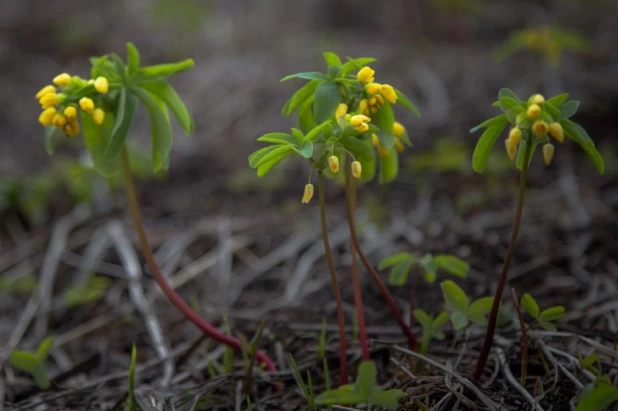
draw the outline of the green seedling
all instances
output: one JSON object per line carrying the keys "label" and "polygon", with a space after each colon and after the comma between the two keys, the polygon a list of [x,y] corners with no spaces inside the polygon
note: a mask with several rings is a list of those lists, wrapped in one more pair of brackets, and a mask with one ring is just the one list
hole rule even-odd
{"label": "green seedling", "polygon": [[445,309],[450,313],[450,317],[453,327],[457,332],[467,327],[470,322],[476,323],[481,326],[486,326],[488,322],[487,316],[492,308],[493,301],[493,297],[482,297],[470,303],[470,299],[462,289],[457,284],[450,280],[441,283],[441,287],[445,303]]}
{"label": "green seedling", "polygon": [[[53,153],[53,135],[60,131],[68,137],[77,137],[81,134],[94,168],[104,177],[122,176],[134,224],[142,251],[153,276],[166,297],[191,321],[207,335],[213,339],[237,350],[241,349],[239,340],[223,333],[197,315],[168,283],[158,266],[147,238],[133,181],[131,163],[127,148],[127,140],[135,114],[141,104],[146,108],[150,122],[151,167],[154,173],[165,172],[168,168],[173,141],[170,111],[186,134],[192,134],[194,130],[193,118],[182,100],[167,79],[194,66],[193,60],[189,59],[176,63],[147,66],[142,66],[139,52],[133,44],[127,43],[127,62],[115,53],[89,59],[92,66],[89,79],[66,73],[60,74],[53,79],[53,83],[42,88],[35,96],[43,109],[38,121],[46,128],[45,139],[47,152]],[[260,350],[256,355],[258,361],[265,364],[269,371],[275,370],[274,362]]]}
{"label": "green seedling", "polygon": [[39,388],[46,389],[50,387],[50,381],[47,374],[47,370],[45,364],[50,350],[53,344],[53,339],[49,337],[42,342],[34,353],[26,351],[14,351],[9,358],[10,364],[14,367],[30,374]]}
{"label": "green seedling", "polygon": [[461,278],[466,278],[469,270],[469,265],[463,260],[455,256],[446,254],[433,255],[428,253],[419,259],[412,254],[407,252],[402,252],[389,257],[381,261],[378,267],[381,270],[391,268],[390,276],[388,281],[390,285],[397,286],[402,286],[407,282],[410,271],[417,266],[421,268],[424,280],[429,284],[434,283],[437,277],[438,270],[442,270],[454,276]]}
{"label": "green seedling", "polygon": [[138,411],[138,408],[135,395],[135,372],[137,352],[136,345],[133,343],[131,355],[131,360],[129,372],[128,389],[128,394],[129,402],[126,408],[129,411]]}
{"label": "green seedling", "polygon": [[399,405],[399,399],[406,394],[398,389],[385,390],[377,385],[376,365],[371,361],[363,361],[359,367],[358,379],[354,385],[347,384],[342,386],[335,390],[329,390],[317,396],[315,400],[316,404],[321,405],[354,405],[358,407],[368,407],[373,406],[382,407],[388,410],[396,410]]}
{"label": "green seedling", "polygon": [[90,274],[85,282],[77,284],[67,289],[64,294],[63,297],[68,307],[76,307],[91,302],[97,301],[104,295],[111,283],[110,278]]}
{"label": "green seedling", "polygon": [[[412,144],[403,125],[395,121],[394,107],[396,103],[419,116],[418,108],[401,92],[390,85],[375,82],[375,71],[367,65],[376,60],[372,58],[349,59],[345,63],[334,53],[328,52],[323,55],[328,67],[326,72],[310,71],[283,77],[282,82],[294,79],[309,80],[306,84],[294,93],[282,109],[282,114],[287,117],[297,111],[299,128],[292,128],[289,133],[269,133],[259,137],[258,141],[269,144],[249,155],[249,165],[257,171],[258,176],[264,176],[285,159],[291,156],[298,156],[307,162],[310,171],[301,202],[308,203],[313,197],[314,187],[311,182],[313,171],[317,171],[322,237],[334,295],[337,306],[341,364],[341,381],[347,384],[346,336],[341,297],[328,237],[324,192],[324,174],[333,177],[339,176],[340,164],[345,164],[345,182],[346,204],[352,247],[353,259],[357,254],[380,289],[395,318],[408,338],[411,347],[417,348],[416,338],[405,322],[394,300],[378,274],[362,252],[357,238],[354,217],[354,209],[356,202],[355,180],[370,181],[377,175],[379,183],[388,183],[396,177],[399,170],[398,153]],[[368,360],[362,307],[357,270],[352,269],[353,283],[359,330],[364,359]]]}
{"label": "green seedling", "polygon": [[317,411],[317,406],[316,402],[312,383],[311,378],[309,372],[307,374],[307,384],[304,380],[301,372],[292,355],[289,353],[289,363],[293,370],[294,377],[310,407],[313,411]]}
{"label": "green seedling", "polygon": [[[565,307],[560,305],[550,307],[541,311],[537,302],[530,294],[526,293],[521,298],[520,304],[525,310],[541,327],[547,331],[557,331],[554,321],[564,318],[565,313]],[[532,325],[529,323],[528,328]]]}
{"label": "green seedling", "polygon": [[564,142],[565,136],[582,147],[601,175],[605,170],[604,162],[593,141],[583,127],[569,119],[577,112],[580,103],[575,100],[568,100],[569,95],[565,93],[546,100],[541,94],[535,94],[526,101],[522,101],[510,89],[504,88],[498,92],[498,101],[492,105],[502,110],[502,114],[490,119],[471,129],[471,133],[485,128],[473,152],[472,164],[475,171],[482,172],[496,141],[508,124],[513,125],[505,142],[507,154],[521,172],[517,205],[511,238],[500,276],[489,319],[483,346],[473,377],[478,381],[483,371],[490,352],[503,291],[508,277],[508,271],[514,252],[520,226],[526,188],[527,171],[536,148],[541,144],[543,157],[546,165],[550,164],[554,155],[554,146],[550,141],[550,137],[560,143]]}
{"label": "green seedling", "polygon": [[423,334],[421,342],[420,354],[426,355],[429,345],[431,338],[441,341],[446,337],[442,330],[449,320],[449,313],[443,312],[434,317],[426,313],[423,309],[418,308],[413,311],[414,316],[423,329]]}
{"label": "green seedling", "polygon": [[575,411],[602,411],[607,410],[610,405],[618,401],[618,388],[613,386],[604,384],[598,385],[591,384],[591,385],[585,387],[580,394],[580,399],[576,408]]}
{"label": "green seedling", "polygon": [[32,292],[38,285],[37,277],[32,273],[28,273],[14,278],[10,278],[4,275],[0,277],[0,295],[5,294],[27,294]]}

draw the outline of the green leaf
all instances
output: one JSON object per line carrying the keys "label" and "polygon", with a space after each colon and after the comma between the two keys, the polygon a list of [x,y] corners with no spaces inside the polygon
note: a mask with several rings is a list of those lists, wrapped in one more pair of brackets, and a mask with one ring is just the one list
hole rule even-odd
{"label": "green leaf", "polygon": [[47,337],[38,347],[36,352],[36,356],[39,362],[43,362],[47,359],[49,351],[51,348],[53,344],[53,338],[51,337]]}
{"label": "green leaf", "polygon": [[503,131],[508,122],[505,118],[503,123],[494,125],[487,128],[478,141],[473,154],[473,169],[478,173],[482,173],[484,169],[490,153],[497,139]]}
{"label": "green leaf", "polygon": [[576,100],[570,100],[562,105],[560,108],[561,118],[567,119],[573,116],[577,111],[579,107],[580,102]]}
{"label": "green leaf", "polygon": [[343,64],[342,63],[338,55],[334,53],[330,52],[326,52],[322,54],[328,66],[333,67],[340,66]]}
{"label": "green leaf", "polygon": [[465,293],[457,284],[450,280],[447,280],[443,282],[442,281],[441,286],[446,304],[447,308],[452,311],[467,313],[469,304],[469,299]]}
{"label": "green leaf", "polygon": [[472,321],[478,324],[483,326],[487,325],[487,319],[486,317],[490,312],[493,305],[494,297],[483,297],[478,299],[471,303],[468,312],[468,318]]}
{"label": "green leaf", "polygon": [[300,148],[294,147],[296,146],[291,146],[294,151],[303,157],[309,159],[313,154],[314,146],[312,142],[310,141],[306,141]]}
{"label": "green leaf", "polygon": [[299,89],[295,93],[286,103],[282,110],[282,115],[287,116],[291,114],[294,110],[313,95],[317,87],[321,82],[318,80],[312,80]]}
{"label": "green leaf", "polygon": [[122,84],[124,85],[128,85],[127,69],[126,68],[123,61],[122,60],[119,56],[114,53],[111,54],[114,65],[115,70],[119,77]]}
{"label": "green leaf", "polygon": [[395,92],[397,96],[397,102],[398,102],[404,107],[420,118],[421,116],[420,112],[416,105],[403,93],[395,88]]}
{"label": "green leaf", "polygon": [[437,330],[445,326],[449,319],[449,314],[446,312],[442,312],[437,316],[433,322],[432,329]]}
{"label": "green leaf", "polygon": [[340,72],[340,76],[344,76],[353,71],[361,69],[364,66],[371,63],[376,61],[376,59],[368,57],[363,57],[355,59],[347,58],[348,62],[344,63]]}
{"label": "green leaf", "polygon": [[392,148],[385,157],[380,156],[380,168],[379,183],[384,184],[389,182],[395,179],[398,173],[398,156],[397,152]]}
{"label": "green leaf", "polygon": [[568,138],[574,141],[582,147],[595,166],[599,174],[604,174],[605,168],[604,161],[597,149],[595,147],[594,143],[583,128],[579,125],[567,119],[562,119],[558,122],[562,125],[565,134]]}
{"label": "green leaf", "polygon": [[426,282],[430,283],[434,282],[436,278],[436,274],[438,267],[432,255],[428,253],[424,255],[421,259],[419,263],[423,267],[425,274],[425,278]]}
{"label": "green leaf", "polygon": [[282,145],[291,144],[296,145],[298,142],[294,137],[289,134],[276,132],[277,133],[269,133],[262,136],[257,139],[257,141],[270,143],[277,144],[284,144]]}
{"label": "green leaf", "polygon": [[57,128],[53,126],[48,126],[50,127],[46,127],[44,135],[45,147],[46,153],[50,156],[54,154],[55,150],[55,148],[53,144],[53,138],[56,132]]}
{"label": "green leaf", "polygon": [[552,323],[551,322],[546,320],[539,317],[537,320],[538,324],[544,329],[547,331],[552,332],[553,332],[557,331],[557,327]]}
{"label": "green leaf", "polygon": [[151,125],[152,155],[153,167],[155,171],[167,170],[169,166],[169,157],[171,150],[173,140],[171,126],[166,108],[162,101],[157,98],[144,89],[137,87],[134,90],[134,92],[146,107],[150,118]]}
{"label": "green leaf", "polygon": [[[523,142],[519,145],[515,161],[515,164],[518,169],[521,170],[523,163],[525,153],[525,149],[526,145],[525,141],[521,141]],[[534,156],[535,151],[538,145],[536,142],[533,142],[531,148],[529,162],[528,166],[532,160]]]}
{"label": "green leaf", "polygon": [[372,119],[373,124],[380,129],[377,133],[381,144],[387,149],[390,150],[394,147],[394,137],[393,130],[395,119],[391,104],[386,101],[383,106]]}
{"label": "green leaf", "polygon": [[476,126],[470,129],[470,133],[474,133],[480,129],[483,128],[487,128],[491,126],[502,124],[506,121],[506,116],[503,114],[500,115],[487,120]]}
{"label": "green leaf", "polygon": [[313,107],[314,119],[317,124],[323,123],[335,114],[335,110],[340,102],[340,93],[337,85],[329,81],[325,81],[318,86],[315,92],[313,103]]}
{"label": "green leaf", "polygon": [[407,252],[402,252],[393,255],[384,259],[379,263],[378,268],[380,270],[384,270],[384,269],[403,262],[407,260],[415,260],[415,257],[411,254]]}
{"label": "green leaf", "polygon": [[361,163],[362,168],[361,181],[370,181],[374,176],[376,167],[375,163],[376,159],[374,150],[370,143],[366,142],[354,137],[344,139],[340,140],[340,144],[342,144],[346,150],[353,154],[357,161]]}
{"label": "green leaf", "polygon": [[171,85],[165,81],[161,80],[150,82],[142,83],[141,87],[162,101],[168,106],[187,135],[193,134],[194,130],[194,122],[192,117],[184,103]]}
{"label": "green leaf", "polygon": [[305,102],[300,105],[298,112],[298,117],[300,129],[304,132],[308,132],[316,127],[316,123],[314,119],[313,110],[313,98],[308,98]]}
{"label": "green leaf", "polygon": [[387,390],[385,391],[378,387],[376,387],[372,393],[368,401],[368,404],[384,408],[390,411],[396,411],[399,407],[399,398],[400,398],[406,395],[401,390],[395,389]]}
{"label": "green leaf", "polygon": [[466,278],[470,268],[468,264],[463,260],[455,256],[451,255],[443,254],[439,254],[433,258],[433,260],[437,266],[437,267],[446,271],[451,274],[462,278]]}
{"label": "green leaf", "polygon": [[302,73],[298,73],[286,76],[280,80],[280,82],[284,82],[295,78],[308,79],[313,80],[328,81],[329,80],[327,76],[323,73],[319,72],[300,72]]}
{"label": "green leaf", "polygon": [[[105,156],[109,159],[113,159],[117,157],[121,150],[127,137],[134,115],[137,109],[138,99],[133,93],[124,87],[122,87],[120,91],[119,103],[116,114],[115,121],[108,143],[105,148]],[[106,115],[105,120],[107,120],[108,115]],[[84,117],[82,114],[82,120]]]}
{"label": "green leaf", "polygon": [[100,57],[94,57],[90,58],[90,62],[92,66],[91,73],[91,78],[95,79],[100,76],[104,76],[110,80],[118,78],[118,74],[114,71],[114,64],[108,60],[109,55],[105,55]]}
{"label": "green leaf", "polygon": [[512,123],[516,123],[517,117],[521,114],[525,112],[524,108],[518,105],[511,108],[505,111],[504,114],[505,115],[508,122]]}
{"label": "green leaf", "polygon": [[618,388],[611,386],[604,386],[606,385],[597,387],[592,391],[582,395],[575,411],[602,411],[618,400]]}
{"label": "green leaf", "polygon": [[292,135],[296,140],[298,145],[302,144],[305,136],[301,130],[295,128],[291,128],[291,131]]}
{"label": "green leaf", "polygon": [[552,103],[545,102],[543,105],[543,110],[544,110],[551,116],[553,121],[558,121],[561,117],[561,110],[560,110],[551,104]]}
{"label": "green leaf", "polygon": [[249,164],[251,168],[256,168],[257,166],[257,162],[260,160],[267,154],[278,148],[280,146],[275,145],[271,145],[257,150],[250,155],[248,159],[249,160]]}
{"label": "green leaf", "polygon": [[[413,314],[415,318],[418,322],[424,329],[428,329],[432,328],[433,322],[432,318],[423,310],[419,308],[413,310]],[[447,318],[448,320],[448,316],[447,314]]]}
{"label": "green leaf", "polygon": [[540,310],[539,306],[536,300],[528,293],[525,293],[521,298],[520,304],[532,318],[536,319],[539,316]]}
{"label": "green leaf", "polygon": [[289,152],[281,155],[273,159],[268,162],[263,164],[257,168],[257,173],[258,177],[262,177],[264,176],[273,168],[280,162],[285,158],[291,154],[291,152]]}
{"label": "green leaf", "polygon": [[410,271],[412,267],[416,262],[413,258],[406,261],[402,262],[394,267],[390,274],[388,282],[390,285],[397,286],[403,286],[406,282]]}
{"label": "green leaf", "polygon": [[128,392],[129,402],[129,411],[138,411],[138,408],[135,396],[135,372],[137,352],[136,346],[137,345],[133,344],[132,348],[130,365],[128,386],[129,386]]}
{"label": "green leaf", "polygon": [[514,92],[507,88],[500,89],[498,94],[499,98],[500,105],[503,110],[507,110],[512,107],[520,104],[521,102],[517,95]]}
{"label": "green leaf", "polygon": [[563,306],[553,306],[544,310],[540,313],[539,318],[548,321],[552,321],[560,319],[564,317],[565,313],[565,307]]}
{"label": "green leaf", "polygon": [[32,371],[32,375],[37,386],[42,389],[45,390],[49,388],[51,384],[47,375],[47,371],[44,363],[38,363]]}
{"label": "green leaf", "polygon": [[257,161],[253,167],[258,167],[271,161],[276,158],[290,154],[294,151],[291,145],[286,145],[284,146],[278,146],[273,150],[269,152],[262,157]]}
{"label": "green leaf", "polygon": [[362,402],[360,397],[357,393],[349,392],[342,390],[328,390],[318,395],[315,399],[315,403],[319,405],[351,405]]}
{"label": "green leaf", "polygon": [[466,313],[457,311],[458,312],[453,312],[451,315],[451,321],[455,330],[459,331],[465,328],[469,323],[469,321]]}
{"label": "green leaf", "polygon": [[561,105],[568,99],[569,95],[569,93],[564,93],[555,96],[547,100],[546,99],[546,103],[549,103],[555,107],[560,108]]}
{"label": "green leaf", "polygon": [[194,59],[187,59],[177,63],[172,63],[156,65],[140,68],[137,70],[137,74],[140,76],[140,80],[145,81],[167,77],[178,73],[186,70],[194,66]]}
{"label": "green leaf", "polygon": [[15,351],[9,356],[9,361],[11,365],[23,371],[29,372],[31,373],[36,367],[39,363],[39,360],[35,354],[25,351]]}
{"label": "green leaf", "polygon": [[360,365],[358,371],[358,377],[355,386],[355,392],[359,395],[363,402],[367,402],[369,399],[376,384],[377,374],[375,363],[372,361],[363,361]]}
{"label": "green leaf", "polygon": [[315,127],[310,131],[306,134],[302,140],[303,143],[308,142],[310,142],[316,139],[325,127],[329,125],[331,121],[326,121],[321,124]]}
{"label": "green leaf", "polygon": [[128,70],[129,76],[133,76],[137,71],[139,67],[140,60],[140,56],[138,51],[136,47],[129,41],[126,46],[127,48]]}
{"label": "green leaf", "polygon": [[[120,156],[111,157],[107,155],[111,141],[111,135],[114,124],[114,116],[111,114],[106,115],[101,126],[95,124],[91,115],[81,111],[80,118],[81,116],[82,131],[84,142],[94,166],[98,173],[106,177],[113,176],[121,171]],[[119,153],[122,143],[118,150]]]}

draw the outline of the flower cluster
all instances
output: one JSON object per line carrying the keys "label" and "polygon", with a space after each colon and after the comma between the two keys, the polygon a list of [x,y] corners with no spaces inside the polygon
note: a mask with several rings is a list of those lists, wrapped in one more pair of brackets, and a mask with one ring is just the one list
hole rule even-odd
{"label": "flower cluster", "polygon": [[564,143],[564,132],[560,123],[553,121],[551,116],[544,112],[543,107],[546,99],[540,94],[536,94],[530,97],[526,111],[519,116],[515,127],[510,130],[509,136],[505,141],[505,145],[507,154],[512,161],[516,158],[517,152],[522,139],[522,130],[532,133],[535,137],[543,139],[545,141],[542,149],[544,161],[548,166],[551,162],[554,154],[555,147],[549,142],[548,134],[553,138],[560,143]]}
{"label": "flower cluster", "polygon": [[45,127],[53,126],[63,131],[67,136],[72,137],[79,135],[80,129],[78,118],[78,109],[90,114],[97,125],[101,125],[105,117],[105,110],[95,107],[95,101],[109,92],[109,84],[107,78],[101,77],[89,80],[85,80],[77,76],[72,76],[66,73],[61,73],[53,79],[53,85],[48,85],[42,88],[35,96],[41,105],[42,111],[39,117],[39,122]]}
{"label": "flower cluster", "polygon": [[364,66],[357,74],[357,80],[364,85],[364,92],[359,104],[359,111],[363,114],[367,116],[371,114],[376,114],[383,105],[385,100],[394,105],[397,101],[398,97],[393,87],[387,84],[374,83],[375,71],[368,66]]}

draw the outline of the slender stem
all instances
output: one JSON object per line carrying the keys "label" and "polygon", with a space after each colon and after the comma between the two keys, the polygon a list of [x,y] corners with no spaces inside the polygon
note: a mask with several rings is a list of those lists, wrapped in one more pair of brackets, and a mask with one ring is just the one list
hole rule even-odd
{"label": "slender stem", "polygon": [[426,355],[431,337],[431,333],[429,329],[425,329],[423,332],[419,354]]}
{"label": "slender stem", "polygon": [[532,148],[532,142],[527,139],[526,144],[520,177],[520,182],[517,206],[512,234],[507,252],[494,298],[483,345],[473,376],[475,380],[479,380],[482,374],[491,349],[495,332],[497,318],[502,296],[506,283],[510,265],[515,249],[520,226],[524,201],[526,186],[526,180]]}
{"label": "slender stem", "polygon": [[345,331],[345,322],[342,304],[342,299],[334,265],[333,257],[331,251],[328,235],[324,194],[324,188],[323,175],[322,171],[318,171],[318,188],[322,236],[327,263],[331,279],[333,291],[335,297],[337,312],[339,331],[339,335],[340,359],[341,363],[340,372],[341,384],[348,384],[347,358],[347,343]]}
{"label": "slender stem", "polygon": [[[141,248],[149,268],[155,280],[169,301],[177,307],[185,317],[192,322],[207,335],[211,338],[219,342],[227,345],[241,352],[241,344],[236,338],[226,335],[204,320],[196,314],[168,283],[162,274],[154,258],[152,249],[147,239],[133,181],[131,175],[130,165],[126,148],[123,147],[121,154],[121,160],[127,196],[135,228]],[[274,362],[260,349],[256,354],[256,358],[259,362],[263,363],[268,371],[275,371],[276,367]]]}
{"label": "slender stem", "polygon": [[517,297],[516,291],[512,287],[511,291],[513,302],[516,310],[518,314],[521,332],[522,335],[521,340],[520,372],[520,384],[525,387],[525,383],[527,375],[528,353],[528,349],[527,326],[524,321],[524,317],[521,308],[520,304]]}
{"label": "slender stem", "polygon": [[410,349],[414,351],[418,351],[418,342],[415,335],[410,328],[405,322],[402,314],[399,310],[395,301],[380,276],[370,263],[362,251],[358,239],[356,231],[356,225],[354,215],[354,208],[349,196],[346,196],[346,206],[347,216],[351,239],[354,247],[365,267],[369,272],[390,309],[394,318],[408,339]]}
{"label": "slender stem", "polygon": [[[357,318],[359,330],[359,341],[361,348],[363,360],[368,362],[370,359],[370,355],[368,347],[366,325],[359,274],[358,270],[357,253],[353,244],[350,240],[351,266],[351,273],[354,295],[354,300],[357,313]],[[354,208],[356,201],[356,190],[354,180],[350,177],[351,171],[349,155],[346,162],[346,196]]]}

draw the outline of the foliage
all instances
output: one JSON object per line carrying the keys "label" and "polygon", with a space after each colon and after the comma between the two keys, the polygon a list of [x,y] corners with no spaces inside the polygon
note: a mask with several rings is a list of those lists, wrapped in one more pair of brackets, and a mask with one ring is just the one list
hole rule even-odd
{"label": "foliage", "polygon": [[33,291],[37,287],[38,283],[37,279],[35,275],[31,273],[27,273],[27,274],[19,276],[15,278],[6,278],[9,276],[0,276],[0,295],[5,294],[27,294]]}
{"label": "foliage", "polygon": [[107,277],[98,276],[94,274],[90,274],[84,282],[76,284],[66,290],[63,297],[69,307],[76,307],[91,302],[98,301],[106,292],[111,282]]}
{"label": "foliage", "polygon": [[46,389],[50,387],[50,382],[45,365],[50,349],[53,343],[53,338],[49,337],[42,342],[34,353],[26,351],[14,351],[9,358],[10,364],[15,367],[30,374],[39,388]]}
{"label": "foliage", "polygon": [[441,283],[441,286],[445,303],[445,308],[450,314],[451,321],[455,330],[463,330],[471,321],[482,326],[487,326],[487,316],[491,309],[493,302],[493,297],[483,297],[476,300],[471,303],[469,298],[463,290],[453,281],[448,280]]}
{"label": "foliage", "polygon": [[447,312],[443,312],[434,317],[426,313],[423,309],[417,308],[412,312],[415,318],[423,329],[423,334],[420,352],[422,355],[426,354],[429,343],[432,338],[441,341],[445,339],[445,335],[442,329],[445,326],[449,319],[449,315]]}
{"label": "foliage", "polygon": [[440,254],[435,256],[429,253],[426,254],[420,259],[407,252],[402,252],[389,257],[381,261],[378,267],[381,270],[391,267],[391,272],[389,278],[389,284],[396,286],[403,286],[407,281],[408,276],[413,267],[418,265],[422,270],[424,279],[427,283],[431,283],[435,282],[438,270],[443,270],[454,276],[462,278],[466,278],[469,270],[469,265],[463,260],[455,256],[447,254]]}
{"label": "foliage", "polygon": [[131,360],[129,372],[128,387],[128,392],[129,402],[126,408],[129,411],[138,411],[138,408],[135,395],[135,372],[137,353],[136,345],[133,343],[131,355]]}
{"label": "foliage", "polygon": [[530,294],[526,293],[521,298],[520,304],[533,319],[547,331],[556,331],[556,327],[553,322],[564,317],[565,313],[565,307],[560,305],[550,307],[541,311],[537,302]]}

